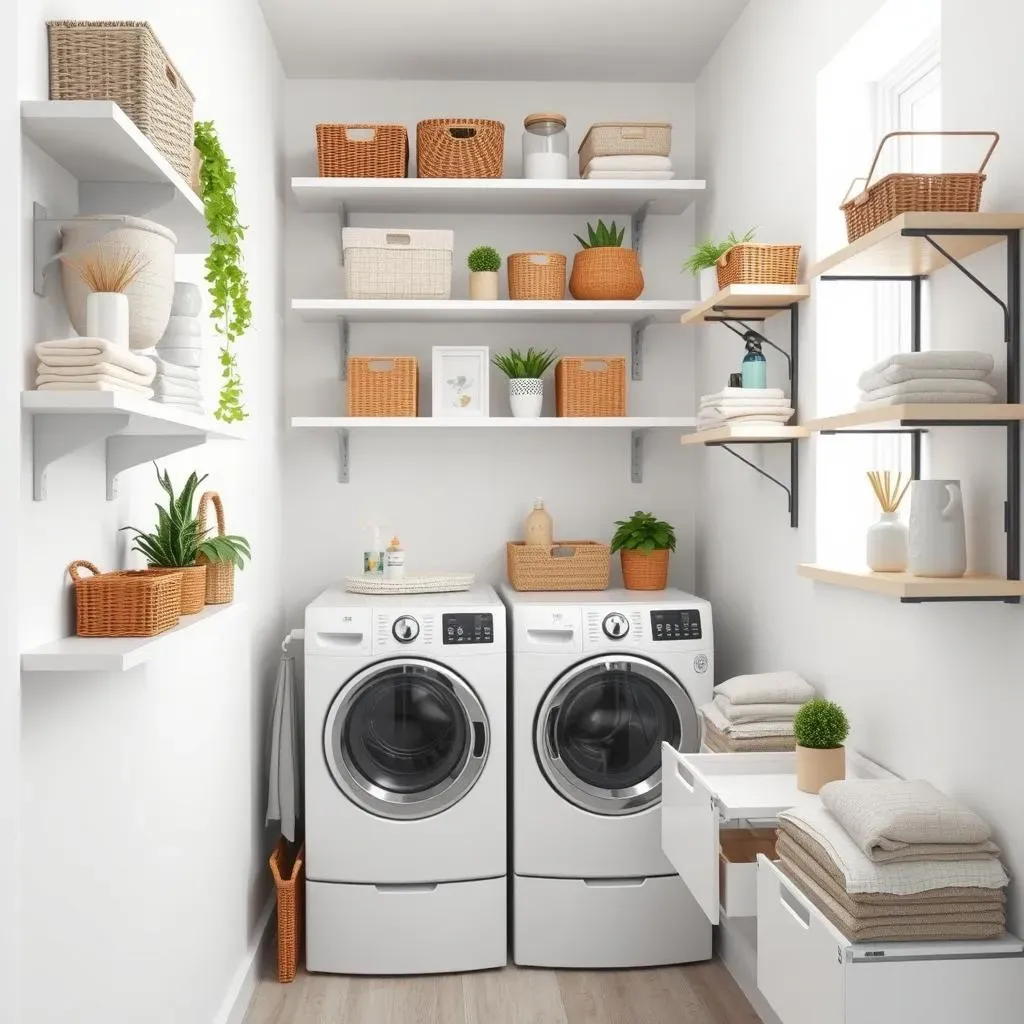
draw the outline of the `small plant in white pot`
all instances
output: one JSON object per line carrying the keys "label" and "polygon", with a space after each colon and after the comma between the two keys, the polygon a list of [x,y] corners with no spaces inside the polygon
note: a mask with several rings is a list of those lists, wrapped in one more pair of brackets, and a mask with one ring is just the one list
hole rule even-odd
{"label": "small plant in white pot", "polygon": [[815,698],[801,706],[794,717],[794,732],[796,740],[796,760],[797,786],[800,791],[815,794],[828,782],[845,779],[845,749],[844,744],[849,732],[849,723],[845,712],[836,704],[820,698]]}
{"label": "small plant in white pot", "polygon": [[538,350],[531,347],[524,353],[515,349],[493,356],[492,363],[509,378],[510,403],[512,416],[518,418],[538,418],[541,414],[543,399],[543,375],[556,360],[555,352]]}
{"label": "small plant in white pot", "polygon": [[732,231],[724,241],[717,242],[709,238],[702,241],[695,246],[691,255],[684,263],[682,269],[689,272],[698,279],[699,289],[699,297],[701,301],[711,298],[719,291],[717,272],[717,265],[720,258],[736,245],[751,242],[756,230],[752,229],[739,239]]}
{"label": "small plant in white pot", "polygon": [[490,246],[478,246],[469,253],[467,260],[469,271],[469,297],[474,300],[497,300],[499,296],[498,274],[502,260],[497,250]]}

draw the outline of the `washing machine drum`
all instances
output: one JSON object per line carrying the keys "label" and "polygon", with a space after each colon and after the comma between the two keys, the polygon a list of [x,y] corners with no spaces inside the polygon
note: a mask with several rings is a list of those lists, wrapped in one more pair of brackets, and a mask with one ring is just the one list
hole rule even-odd
{"label": "washing machine drum", "polygon": [[485,711],[469,684],[443,665],[419,659],[401,659],[374,665],[344,684],[331,704],[325,724],[324,751],[328,767],[338,787],[357,804],[379,816],[402,819],[420,818],[439,813],[461,800],[477,781],[485,764],[489,746],[489,732]]}
{"label": "washing machine drum", "polygon": [[636,656],[593,659],[571,669],[554,683],[537,713],[535,744],[539,764],[553,787],[569,801],[587,810],[610,815],[635,813],[658,802],[661,790],[661,744],[668,741],[674,748],[689,752],[699,750],[699,727],[696,710],[684,686],[670,673],[654,662]]}

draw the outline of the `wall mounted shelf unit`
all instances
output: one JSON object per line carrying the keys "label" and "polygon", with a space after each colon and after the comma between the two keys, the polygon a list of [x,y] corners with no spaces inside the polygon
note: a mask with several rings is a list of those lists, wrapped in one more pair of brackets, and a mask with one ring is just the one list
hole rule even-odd
{"label": "wall mounted shelf unit", "polygon": [[996,601],[1011,600],[1024,595],[1024,581],[983,574],[969,574],[963,577],[947,579],[918,577],[905,573],[875,573],[865,569],[835,569],[813,564],[803,564],[798,567],[799,576],[818,582],[900,598],[902,603],[912,603],[966,601]]}

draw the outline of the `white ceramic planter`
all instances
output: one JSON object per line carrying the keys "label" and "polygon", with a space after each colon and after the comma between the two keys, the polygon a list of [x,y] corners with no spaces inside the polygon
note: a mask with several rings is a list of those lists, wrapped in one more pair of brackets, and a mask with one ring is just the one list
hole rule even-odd
{"label": "white ceramic planter", "polygon": [[202,307],[202,298],[200,288],[196,284],[189,282],[175,281],[171,309],[171,318],[179,317],[196,318],[200,315]]}
{"label": "white ceramic planter", "polygon": [[698,278],[699,286],[699,297],[702,302],[711,298],[720,291],[718,284],[717,273],[717,267],[711,267],[700,271]]}
{"label": "white ceramic planter", "polygon": [[471,272],[469,276],[469,296],[471,300],[497,300],[499,296],[499,274],[495,272]]}
{"label": "white ceramic planter", "polygon": [[963,576],[966,571],[966,544],[964,515],[960,482],[953,480],[912,481],[910,492],[911,506],[909,530],[909,547],[908,568],[913,575],[927,577],[954,578]]}
{"label": "white ceramic planter", "polygon": [[878,521],[870,526],[867,532],[867,565],[874,572],[906,572],[908,557],[908,531],[906,525],[900,521],[898,512],[882,512]]}
{"label": "white ceramic planter", "polygon": [[105,339],[118,347],[127,349],[129,345],[130,328],[129,317],[129,300],[123,292],[90,292],[86,298],[86,333],[89,337]]}
{"label": "white ceramic planter", "polygon": [[513,378],[509,380],[510,402],[513,417],[520,418],[536,418],[541,416],[543,401],[543,379]]}

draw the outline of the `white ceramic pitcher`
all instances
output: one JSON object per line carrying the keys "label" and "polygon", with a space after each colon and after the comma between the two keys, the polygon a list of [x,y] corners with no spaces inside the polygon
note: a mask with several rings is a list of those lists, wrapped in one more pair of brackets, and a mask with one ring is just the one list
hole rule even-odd
{"label": "white ceramic pitcher", "polygon": [[956,480],[926,480],[912,482],[910,492],[909,551],[908,568],[912,575],[927,577],[962,577],[966,571],[966,544],[964,515],[960,482]]}

